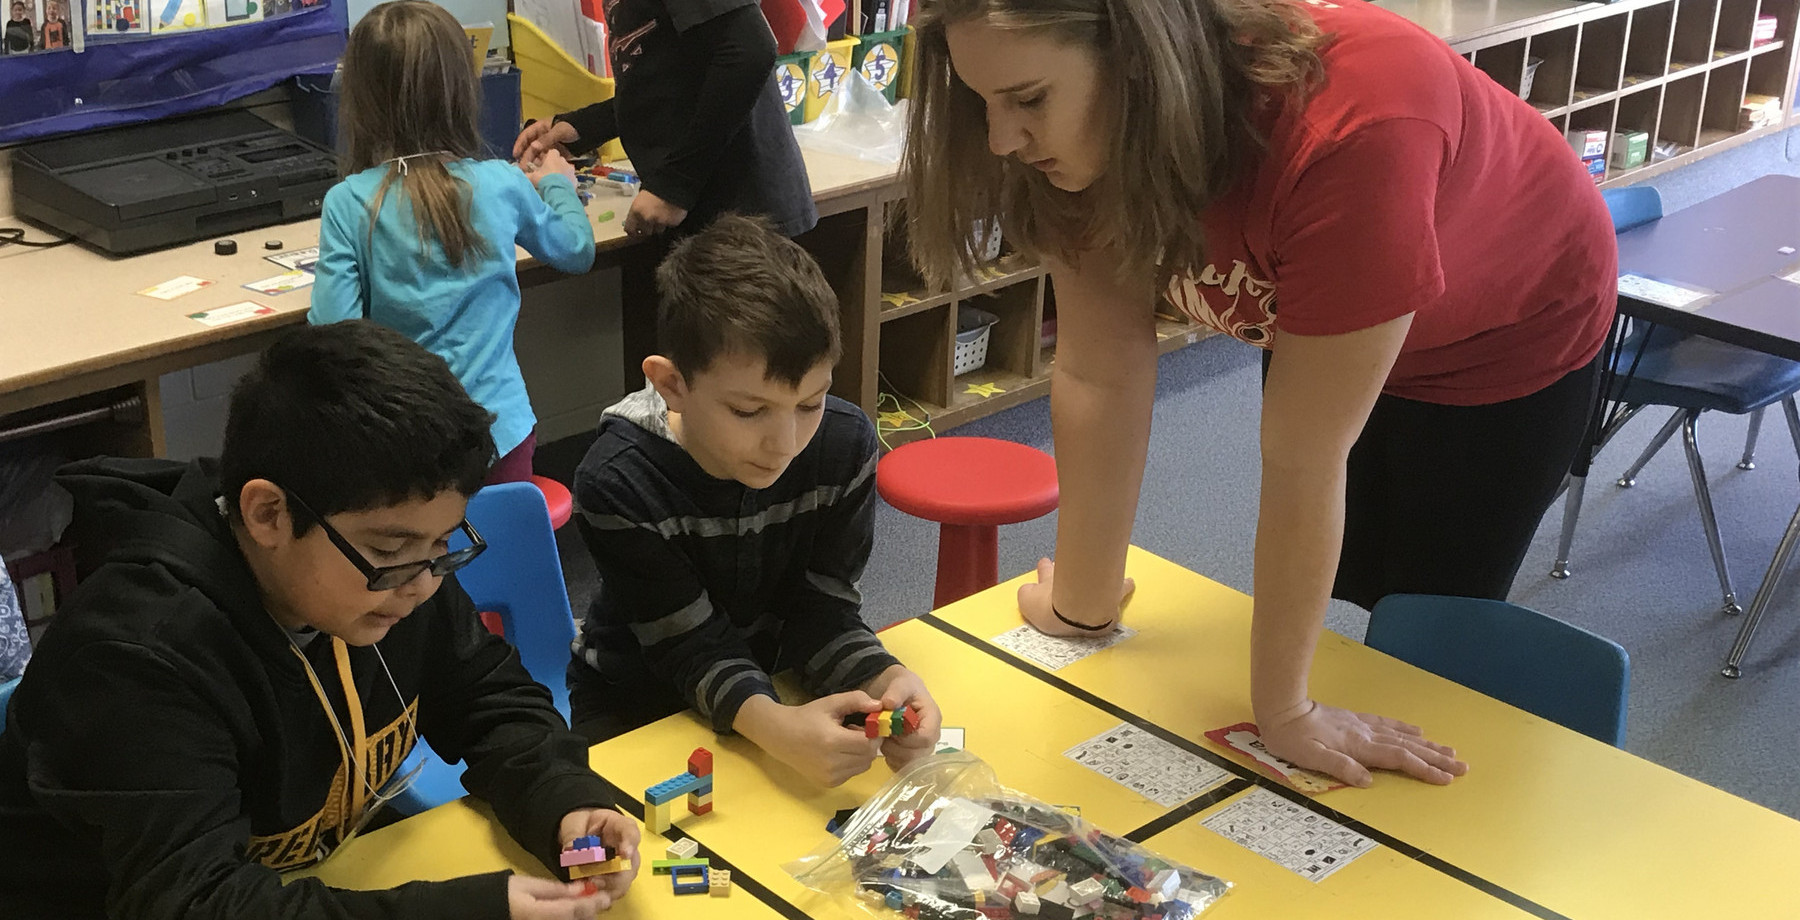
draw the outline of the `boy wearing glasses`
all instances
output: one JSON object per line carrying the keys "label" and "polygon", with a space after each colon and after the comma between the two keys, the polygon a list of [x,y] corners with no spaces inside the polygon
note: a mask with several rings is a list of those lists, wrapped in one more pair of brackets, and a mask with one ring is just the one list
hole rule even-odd
{"label": "boy wearing glasses", "polygon": [[[399,333],[360,321],[296,330],[270,348],[234,391],[219,461],[91,460],[65,468],[60,481],[77,497],[77,536],[88,575],[50,627],[12,701],[0,739],[0,916],[183,918],[266,916],[567,918],[593,916],[622,894],[636,873],[637,824],[611,809],[606,785],[587,768],[586,743],[570,731],[508,644],[482,629],[469,598],[450,576],[486,548],[463,512],[496,456],[487,413],[469,398],[443,361]],[[369,892],[335,890],[311,878],[283,885],[279,874],[329,856],[411,779],[398,769],[421,733],[447,761],[466,760],[465,786],[488,803],[517,842],[553,868],[560,850],[577,836],[596,835],[631,858],[633,870],[575,885],[498,873]]]}

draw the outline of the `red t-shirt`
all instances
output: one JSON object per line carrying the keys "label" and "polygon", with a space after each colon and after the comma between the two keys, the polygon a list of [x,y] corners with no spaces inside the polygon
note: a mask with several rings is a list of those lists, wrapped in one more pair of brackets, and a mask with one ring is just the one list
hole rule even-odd
{"label": "red t-shirt", "polygon": [[1163,290],[1165,300],[1195,321],[1265,348],[1281,330],[1301,335],[1340,335],[1414,313],[1413,325],[1384,390],[1400,397],[1451,405],[1489,404],[1534,393],[1595,358],[1607,332],[1616,300],[1616,242],[1606,205],[1573,151],[1548,120],[1418,26],[1370,3],[1309,0],[1308,8],[1329,39],[1321,51],[1326,79],[1302,108],[1289,104],[1266,119],[1268,148],[1239,183],[1203,214],[1210,265],[1173,273]]}

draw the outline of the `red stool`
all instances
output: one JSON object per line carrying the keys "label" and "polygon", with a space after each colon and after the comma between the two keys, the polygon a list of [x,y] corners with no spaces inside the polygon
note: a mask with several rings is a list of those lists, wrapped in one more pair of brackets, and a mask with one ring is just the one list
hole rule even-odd
{"label": "red stool", "polygon": [[560,530],[572,517],[572,496],[569,489],[558,481],[546,477],[534,475],[529,479],[544,495],[553,530]]}
{"label": "red stool", "polygon": [[[571,491],[559,482],[547,477],[533,475],[529,481],[540,490],[544,497],[553,530],[559,530],[571,519],[573,507]],[[502,620],[498,612],[484,611],[479,614],[481,621],[488,631],[504,638],[505,634]]]}
{"label": "red stool", "polygon": [[1051,456],[1027,445],[981,437],[944,437],[909,443],[888,453],[877,465],[877,490],[894,507],[913,516],[941,524],[934,609],[998,584],[997,525],[1023,522],[1043,516],[1057,507],[1059,494],[1055,462]]}

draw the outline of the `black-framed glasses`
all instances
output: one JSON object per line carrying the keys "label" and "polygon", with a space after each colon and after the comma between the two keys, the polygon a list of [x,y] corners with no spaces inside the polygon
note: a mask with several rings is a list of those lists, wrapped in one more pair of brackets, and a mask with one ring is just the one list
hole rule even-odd
{"label": "black-framed glasses", "polygon": [[388,566],[375,566],[366,559],[361,552],[295,493],[284,490],[291,501],[317,522],[328,538],[340,551],[367,578],[367,588],[371,591],[384,591],[396,589],[409,583],[423,572],[428,571],[435,577],[443,577],[468,565],[486,549],[487,544],[465,517],[459,529],[470,542],[469,546],[454,550],[434,558]]}

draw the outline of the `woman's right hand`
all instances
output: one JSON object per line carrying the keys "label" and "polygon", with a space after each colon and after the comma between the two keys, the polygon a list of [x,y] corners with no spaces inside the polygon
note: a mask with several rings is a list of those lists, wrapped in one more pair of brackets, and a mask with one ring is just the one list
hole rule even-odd
{"label": "woman's right hand", "polygon": [[538,185],[545,176],[556,174],[564,175],[572,184],[576,182],[576,173],[574,168],[562,155],[557,149],[551,149],[544,154],[534,168],[527,170],[527,174],[534,185]]}
{"label": "woman's right hand", "polygon": [[508,878],[508,907],[511,920],[591,920],[611,906],[611,898],[597,886],[581,881],[566,883],[537,877],[514,874]]}
{"label": "woman's right hand", "polygon": [[[1052,605],[1054,563],[1048,559],[1040,559],[1036,570],[1037,582],[1021,584],[1018,594],[1018,602],[1022,618],[1040,632],[1054,636],[1092,638],[1109,633],[1113,630],[1083,630],[1070,626],[1058,617]],[[1127,576],[1123,582],[1120,598],[1121,606],[1135,590],[1135,581]],[[1115,615],[1112,621],[1115,628],[1123,616]]]}
{"label": "woman's right hand", "polygon": [[513,152],[514,160],[530,173],[545,155],[553,151],[568,155],[567,147],[579,140],[574,128],[568,123],[539,120],[524,128],[516,140]]}

